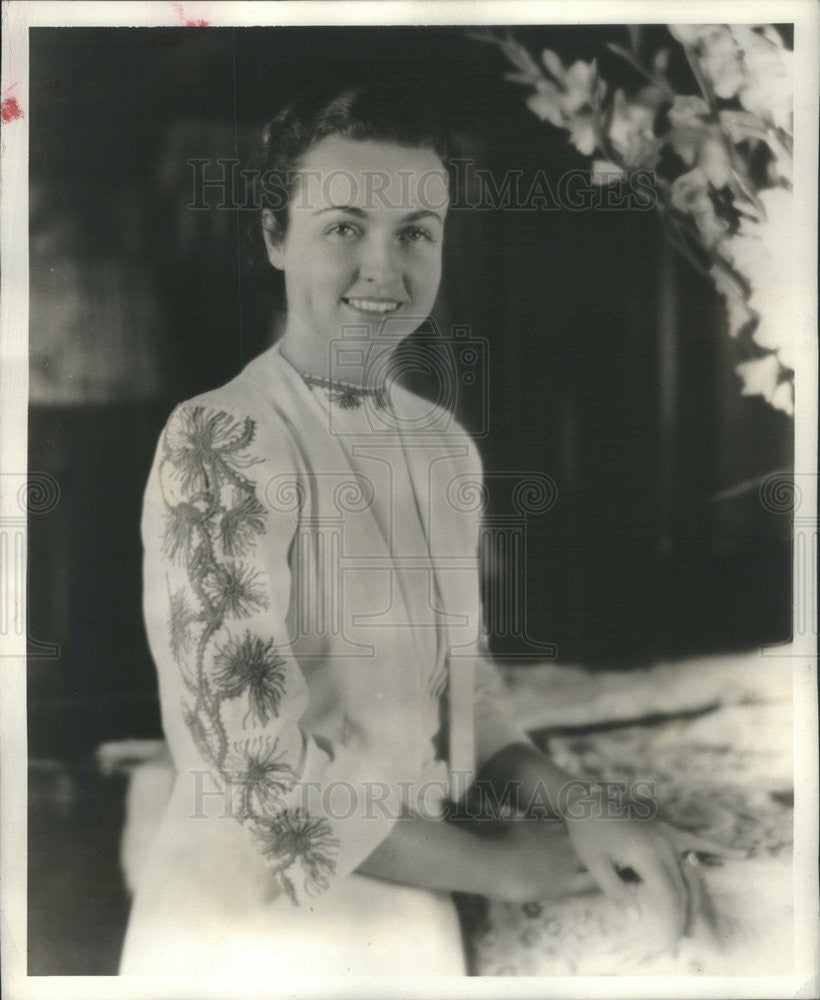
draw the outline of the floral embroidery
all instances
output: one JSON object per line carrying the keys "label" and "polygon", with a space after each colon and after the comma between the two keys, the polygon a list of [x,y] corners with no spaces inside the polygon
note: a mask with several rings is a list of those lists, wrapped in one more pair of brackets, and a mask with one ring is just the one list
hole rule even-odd
{"label": "floral embroidery", "polygon": [[220,647],[214,659],[217,670],[215,681],[218,690],[224,698],[236,698],[247,692],[249,711],[262,724],[266,724],[271,716],[277,716],[280,702],[285,689],[284,672],[285,660],[279,655],[273,640],[265,641],[246,630],[242,640],[231,637],[226,644]]}
{"label": "floral embroidery", "polygon": [[183,493],[197,494],[204,490],[216,488],[226,482],[234,483],[243,491],[249,482],[237,471],[259,462],[243,453],[251,443],[255,433],[255,422],[247,417],[241,424],[223,411],[209,415],[202,406],[177,410],[175,420],[168,428],[165,439],[165,453],[180,478],[180,486]]}
{"label": "floral embroidery", "polygon": [[277,716],[286,687],[286,664],[273,639],[263,638],[246,629],[241,637],[229,631],[231,624],[269,607],[261,573],[242,560],[255,549],[257,538],[266,532],[266,510],[245,470],[262,461],[247,451],[255,438],[255,422],[249,418],[237,421],[227,413],[195,407],[177,409],[163,437],[159,471],[166,511],[162,548],[165,557],[185,569],[189,586],[169,591],[168,627],[171,650],[189,694],[181,705],[184,721],[200,754],[217,772],[237,797],[237,819],[248,822],[282,887],[294,903],[298,901],[292,878],[286,873],[299,861],[308,893],[325,889],[336,865],[333,859],[337,844],[327,820],[284,809],[284,797],[296,784],[296,775],[276,740],[266,735],[230,741],[223,715],[223,703],[245,696],[249,705],[241,724],[265,725]]}
{"label": "floral embroidery", "polygon": [[224,513],[220,525],[220,537],[224,553],[229,556],[240,556],[246,554],[253,545],[254,535],[264,532],[264,521],[265,509],[255,496],[246,495],[240,497],[235,505]]}
{"label": "floral embroidery", "polygon": [[201,714],[184,702],[182,708],[183,718],[197,749],[205,760],[211,762],[213,761],[213,752],[212,748],[215,737],[212,729],[207,723]]}
{"label": "floral embroidery", "polygon": [[282,808],[282,796],[294,786],[296,778],[292,768],[283,761],[284,754],[277,753],[278,739],[272,743],[257,738],[236,744],[226,763],[226,771],[232,786],[239,796],[239,808],[238,815],[240,819],[256,818]]}
{"label": "floral embroidery", "polygon": [[176,560],[179,556],[185,557],[194,544],[199,532],[203,531],[213,509],[211,503],[207,508],[202,509],[193,503],[182,501],[166,512],[166,527],[163,542],[163,550],[172,560]]}
{"label": "floral embroidery", "polygon": [[292,901],[296,902],[296,892],[291,878],[287,873],[298,860],[303,871],[305,890],[312,896],[328,888],[329,880],[335,869],[335,863],[328,857],[338,848],[338,840],[333,837],[328,822],[322,818],[311,817],[299,809],[290,811],[285,811],[275,819],[265,821],[257,826],[255,833],[262,847],[263,854],[275,862],[275,869],[286,892]]}
{"label": "floral embroidery", "polygon": [[268,606],[267,597],[257,582],[259,573],[239,563],[233,562],[209,567],[209,571],[202,581],[202,587],[215,613],[220,619],[225,617],[242,618],[248,617],[256,611],[264,609]]}
{"label": "floral embroidery", "polygon": [[193,644],[193,638],[191,626],[196,620],[197,616],[191,609],[185,590],[180,589],[169,595],[170,605],[168,623],[170,638],[171,651],[175,661],[179,664],[185,655],[189,653]]}

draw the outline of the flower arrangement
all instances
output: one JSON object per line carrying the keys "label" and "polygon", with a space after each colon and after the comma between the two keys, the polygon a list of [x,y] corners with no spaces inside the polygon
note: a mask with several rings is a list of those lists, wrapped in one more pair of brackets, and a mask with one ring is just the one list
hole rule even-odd
{"label": "flower arrangement", "polygon": [[[750,357],[736,366],[746,395],[762,395],[773,407],[793,415],[795,354],[792,324],[791,265],[793,250],[792,167],[792,53],[773,25],[668,25],[668,36],[649,52],[640,26],[629,26],[629,45],[609,43],[608,50],[628,64],[643,83],[629,93],[623,88],[614,89],[600,75],[596,60],[565,65],[558,53],[544,49],[539,63],[511,33],[478,32],[472,37],[497,44],[514,68],[504,78],[533,88],[525,103],[540,119],[567,133],[568,140],[581,154],[591,158],[591,181],[600,185],[628,181],[637,171],[654,174],[657,198],[666,233],[678,249],[710,281],[725,301],[729,333],[744,345]],[[674,75],[676,85],[682,77],[694,93],[680,93],[670,78]]]}

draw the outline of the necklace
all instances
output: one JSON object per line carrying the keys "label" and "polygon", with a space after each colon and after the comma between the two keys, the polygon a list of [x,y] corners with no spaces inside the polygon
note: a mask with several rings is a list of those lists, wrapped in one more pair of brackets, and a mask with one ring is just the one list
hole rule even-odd
{"label": "necklace", "polygon": [[330,401],[336,404],[342,409],[350,409],[359,408],[366,399],[371,400],[377,409],[386,409],[390,405],[384,385],[377,388],[367,388],[344,382],[333,380],[318,376],[303,373],[302,378],[309,387],[322,387],[328,391]]}

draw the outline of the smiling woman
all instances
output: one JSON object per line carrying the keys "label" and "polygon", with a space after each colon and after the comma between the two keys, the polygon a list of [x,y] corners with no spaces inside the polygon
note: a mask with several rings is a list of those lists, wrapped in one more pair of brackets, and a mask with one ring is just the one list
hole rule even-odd
{"label": "smiling woman", "polygon": [[[447,177],[439,157],[432,149],[403,147],[395,143],[355,140],[331,135],[314,145],[304,158],[294,189],[286,226],[267,208],[261,215],[269,262],[284,273],[289,317],[280,345],[283,355],[302,372],[337,379],[341,377],[336,358],[329,358],[329,346],[351,327],[375,341],[388,315],[393,347],[417,328],[430,314],[440,284],[444,220],[447,206]],[[371,377],[375,367],[369,366],[362,376]]]}
{"label": "smiling woman", "polygon": [[[644,907],[667,945],[685,929],[689,899],[678,861],[682,851],[721,848],[646,818],[646,803],[608,802],[604,790],[586,790],[550,762],[502,710],[482,628],[478,557],[482,471],[476,446],[448,412],[400,386],[390,365],[398,345],[426,320],[438,292],[447,204],[446,147],[394,94],[355,88],[298,102],[267,127],[262,158],[260,231],[268,264],[284,274],[288,314],[281,339],[226,385],[177,406],[159,442],[145,497],[142,526],[145,623],[159,679],[163,724],[176,774],[171,798],[137,882],[121,969],[124,974],[234,974],[248,970],[267,980],[289,974],[464,974],[465,966],[452,890],[517,902],[555,897],[599,886],[623,906]],[[489,817],[470,808],[478,788],[504,810]],[[513,810],[530,822],[506,821]],[[628,869],[632,888],[617,876]]]}

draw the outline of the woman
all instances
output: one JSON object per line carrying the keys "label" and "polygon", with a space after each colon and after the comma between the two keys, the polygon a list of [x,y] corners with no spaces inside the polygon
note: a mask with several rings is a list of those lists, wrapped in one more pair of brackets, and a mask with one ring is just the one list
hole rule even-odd
{"label": "woman", "polygon": [[[306,973],[464,974],[459,928],[449,892],[459,890],[521,902],[599,886],[619,902],[651,913],[672,940],[683,931],[689,898],[678,864],[681,850],[714,846],[632,813],[573,783],[541,754],[493,700],[496,679],[481,642],[476,516],[458,492],[481,483],[477,449],[448,411],[410,394],[388,376],[396,346],[428,317],[439,287],[448,194],[444,144],[397,96],[357,87],[301,100],[266,129],[260,183],[265,199],[260,225],[269,264],[284,275],[288,315],[281,339],[230,383],[178,406],[165,426],[147,489],[143,516],[145,617],[159,676],[163,723],[177,773],[173,793],[136,893],[121,968],[122,973],[226,974],[250,968],[259,976]],[[476,769],[495,796],[542,818],[524,822],[482,822],[463,807]],[[460,800],[462,819],[446,822],[447,802]],[[618,875],[631,868],[632,888]]]}

